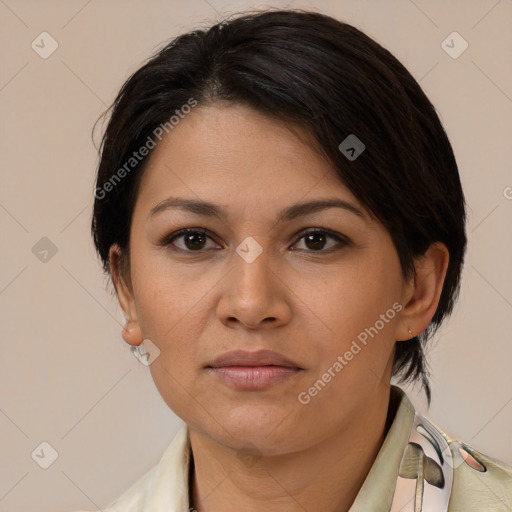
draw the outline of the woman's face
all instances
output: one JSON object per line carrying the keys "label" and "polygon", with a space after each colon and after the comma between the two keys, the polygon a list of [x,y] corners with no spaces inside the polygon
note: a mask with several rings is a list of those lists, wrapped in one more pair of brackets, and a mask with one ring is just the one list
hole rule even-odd
{"label": "woman's face", "polygon": [[[149,339],[161,351],[150,367],[157,388],[170,408],[192,428],[227,446],[238,448],[250,441],[264,454],[284,453],[309,447],[346,427],[353,418],[374,406],[376,397],[385,397],[389,384],[395,339],[405,339],[400,311],[405,292],[398,256],[388,232],[365,212],[354,196],[341,184],[331,167],[285,124],[269,118],[243,105],[195,107],[153,151],[141,184],[132,219],[130,247],[133,302],[131,316],[140,330],[140,339]],[[252,362],[252,370],[245,361],[228,360],[213,370],[214,360],[234,350],[249,352],[272,350],[288,360],[288,367],[275,359]],[[338,206],[322,207],[304,206],[313,201],[338,202]],[[178,234],[184,228],[201,233]],[[171,206],[170,198],[183,204]],[[186,209],[185,200],[196,205]]]}

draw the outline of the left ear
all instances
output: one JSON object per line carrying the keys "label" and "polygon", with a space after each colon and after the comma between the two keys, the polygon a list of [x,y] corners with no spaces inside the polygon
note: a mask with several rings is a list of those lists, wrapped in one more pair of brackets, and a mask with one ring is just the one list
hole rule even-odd
{"label": "left ear", "polygon": [[416,274],[406,285],[404,289],[401,316],[395,339],[401,341],[411,339],[425,330],[434,315],[437,308],[443,287],[449,260],[449,252],[446,246],[440,242],[432,243],[425,253],[414,260],[415,264]]}

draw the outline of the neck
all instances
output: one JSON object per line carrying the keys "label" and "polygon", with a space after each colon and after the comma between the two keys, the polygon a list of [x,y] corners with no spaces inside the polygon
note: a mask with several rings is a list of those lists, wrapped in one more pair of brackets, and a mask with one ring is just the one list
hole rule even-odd
{"label": "neck", "polygon": [[346,426],[327,438],[299,452],[270,456],[261,456],[254,465],[245,465],[237,455],[237,451],[216,442],[197,430],[189,429],[193,457],[190,474],[190,507],[198,512],[226,512],[242,510],[249,512],[271,511],[302,512],[306,510],[321,510],[325,512],[344,512],[349,511],[381,447],[394,415],[389,401],[390,391],[389,387],[379,390],[371,404],[353,418]]}

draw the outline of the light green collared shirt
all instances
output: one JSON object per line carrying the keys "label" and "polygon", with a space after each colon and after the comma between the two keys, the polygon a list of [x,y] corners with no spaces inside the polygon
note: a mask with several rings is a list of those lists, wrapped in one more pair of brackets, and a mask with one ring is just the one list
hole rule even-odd
{"label": "light green collared shirt", "polygon": [[[383,444],[349,512],[373,512],[408,511],[443,512],[428,497],[428,490],[442,487],[449,497],[448,512],[512,512],[512,467],[476,451],[465,444],[451,439],[419,415],[406,395],[399,387],[391,386],[391,403],[397,410]],[[159,463],[137,481],[119,498],[103,512],[191,512],[189,505],[189,472],[191,457],[191,446],[186,424],[180,430],[164,453]],[[426,426],[432,435],[427,435],[432,445],[438,445],[434,438],[441,439],[449,449],[451,456],[443,457],[439,445],[437,461],[435,456],[428,457],[417,443],[411,442],[416,418]],[[431,459],[424,464],[421,478],[408,474],[412,466],[406,458],[420,453],[420,460]],[[440,473],[444,462],[443,471],[447,478],[440,477],[443,482],[431,485],[434,480],[429,479],[429,475]],[[446,460],[450,459],[450,467],[446,467]],[[421,486],[421,497],[417,495]]]}

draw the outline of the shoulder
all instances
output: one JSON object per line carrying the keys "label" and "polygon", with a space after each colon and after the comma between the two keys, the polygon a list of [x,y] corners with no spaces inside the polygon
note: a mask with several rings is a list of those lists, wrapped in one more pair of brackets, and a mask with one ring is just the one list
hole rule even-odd
{"label": "shoulder", "polygon": [[[512,467],[499,459],[482,453],[466,443],[448,435],[413,408],[404,394],[400,405],[405,404],[407,411],[413,411],[411,424],[411,414],[403,415],[405,424],[409,430],[409,437],[405,444],[399,467],[399,473],[395,494],[397,507],[401,503],[399,498],[415,493],[407,481],[416,480],[416,498],[411,498],[417,510],[456,512],[512,512]],[[399,507],[391,510],[406,510]]]}
{"label": "shoulder", "polygon": [[188,434],[188,429],[185,424],[177,433],[157,464],[143,475],[127,490],[118,498],[101,511],[106,512],[155,512],[159,510],[188,510],[188,471],[191,454],[190,447],[190,440]]}
{"label": "shoulder", "polygon": [[512,511],[512,467],[499,460],[479,452],[464,442],[452,439],[445,435],[452,454],[454,474],[449,512],[490,511]]}
{"label": "shoulder", "polygon": [[[114,501],[109,504],[106,508],[100,509],[103,512],[137,512],[145,510],[145,504],[149,494],[151,493],[151,487],[154,486],[158,466],[155,466],[132,484],[123,494]],[[86,511],[73,511],[76,512],[88,512]],[[93,512],[101,512],[96,510]]]}

